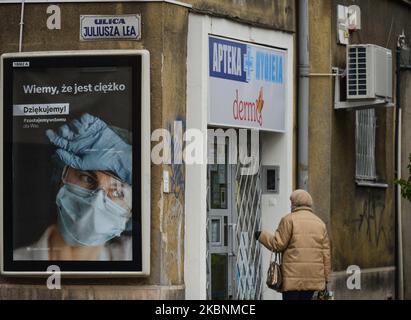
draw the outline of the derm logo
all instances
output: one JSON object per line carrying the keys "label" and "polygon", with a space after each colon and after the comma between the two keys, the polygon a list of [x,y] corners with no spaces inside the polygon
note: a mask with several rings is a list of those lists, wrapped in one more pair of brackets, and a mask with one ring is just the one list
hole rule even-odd
{"label": "derm logo", "polygon": [[264,107],[264,94],[263,87],[261,87],[257,99],[254,101],[247,101],[246,99],[242,99],[239,94],[239,90],[237,88],[232,107],[233,109],[233,118],[237,121],[252,123],[258,123],[260,127],[263,125],[263,116],[262,112]]}
{"label": "derm logo", "polygon": [[30,66],[30,62],[26,61],[16,61],[14,62],[13,63],[13,67],[28,67]]}

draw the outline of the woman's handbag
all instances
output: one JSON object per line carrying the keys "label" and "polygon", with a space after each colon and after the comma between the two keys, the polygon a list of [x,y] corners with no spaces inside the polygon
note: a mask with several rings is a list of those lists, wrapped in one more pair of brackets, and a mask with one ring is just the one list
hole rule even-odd
{"label": "woman's handbag", "polygon": [[[280,291],[282,287],[282,283],[281,260],[281,253],[276,252],[272,251],[269,267],[267,273],[267,278],[266,283],[268,287],[276,291]],[[272,259],[274,254],[274,260]]]}
{"label": "woman's handbag", "polygon": [[328,290],[328,287],[327,284],[325,290],[320,291],[317,293],[316,300],[334,300],[334,294],[333,292]]}

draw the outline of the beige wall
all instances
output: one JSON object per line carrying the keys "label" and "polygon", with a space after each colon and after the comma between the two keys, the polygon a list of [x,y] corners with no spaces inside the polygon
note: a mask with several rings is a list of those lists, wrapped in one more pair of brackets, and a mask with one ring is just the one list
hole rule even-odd
{"label": "beige wall", "polygon": [[[377,111],[377,145],[376,152],[377,174],[381,180],[389,185],[388,189],[356,187],[353,182],[353,178],[355,170],[355,114],[351,112],[334,112],[333,147],[333,196],[332,217],[334,229],[342,230],[335,234],[334,240],[335,250],[335,263],[337,270],[341,271],[351,264],[356,264],[363,268],[373,268],[395,266],[395,224],[394,201],[394,108],[390,108]],[[391,49],[393,54],[393,75],[395,75],[395,55],[397,38],[404,28],[407,35],[411,37],[410,7],[397,1],[380,0],[376,1],[356,1],[362,11],[362,30],[354,34],[350,43],[371,43]],[[339,45],[333,39],[333,56],[334,66],[343,67],[345,62],[345,48]],[[334,7],[333,16],[335,21],[335,7],[338,3],[350,5],[353,1],[334,1]],[[333,22],[334,31],[337,23]]]}
{"label": "beige wall", "polygon": [[[333,111],[333,81],[331,77],[310,77],[310,138],[309,187],[314,198],[317,212],[328,224],[332,242],[332,262],[334,271],[341,271],[335,279],[334,283],[338,298],[358,298],[377,297],[384,299],[395,294],[394,269],[386,269],[395,265],[395,224],[394,201],[394,108],[377,111],[377,145],[376,150],[377,172],[381,180],[389,185],[388,189],[359,187],[355,183],[355,113],[351,111]],[[330,73],[332,65],[345,69],[345,57],[346,47],[337,44],[336,35],[336,12],[337,4],[358,4],[362,11],[362,30],[353,35],[350,43],[370,43],[390,48],[394,53],[393,68],[395,68],[395,49],[397,37],[404,29],[409,38],[411,36],[410,7],[399,1],[378,0],[374,1],[333,1],[311,0],[310,5],[310,60],[312,73]],[[360,293],[347,291],[345,284],[346,276],[344,272],[351,265],[357,265],[361,268],[371,270],[364,279],[363,288]],[[378,278],[385,279],[378,290],[375,283]]]}
{"label": "beige wall", "polygon": [[247,21],[248,23],[264,27],[291,32],[296,32],[296,6],[294,0],[208,0],[185,0],[184,2],[189,3],[193,5],[193,11],[203,12],[202,13],[225,17],[242,22]]}
{"label": "beige wall", "polygon": [[[332,116],[333,112],[331,107],[333,99],[332,90],[332,81],[331,77],[310,77],[309,126],[309,139],[310,143],[309,150],[309,190],[313,197],[316,212],[328,225],[330,222],[330,213],[331,205],[330,201],[331,179],[331,142]],[[315,0],[310,1],[309,16],[310,41],[309,46],[310,55],[311,73],[330,73],[331,59],[332,36],[331,31],[331,5],[330,1]]]}
{"label": "beige wall", "polygon": [[[107,3],[103,4],[84,3],[80,4],[60,4],[62,15],[62,30],[47,30],[46,25],[46,4],[26,4],[25,15],[23,51],[106,49],[148,49],[151,55],[151,130],[171,127],[175,119],[185,119],[186,57],[187,9],[179,6],[161,3]],[[183,277],[184,195],[184,168],[180,166],[152,166],[151,213],[151,276],[147,278],[77,280],[63,279],[63,290],[50,293],[45,286],[45,279],[16,279],[0,277],[0,299],[11,298],[80,298],[84,297],[95,298],[151,298],[184,297]],[[79,42],[79,15],[84,14],[125,14],[128,13],[140,13],[142,17],[142,41],[103,41]],[[18,51],[18,45],[20,5],[0,5],[0,53]],[[165,195],[161,191],[162,169],[171,172],[171,193]],[[106,287],[109,282],[114,287]]]}
{"label": "beige wall", "polygon": [[[409,164],[409,156],[411,153],[411,91],[411,70],[404,71],[401,78],[402,120],[402,169],[402,177],[407,180],[410,175],[409,169],[407,168]],[[411,299],[411,268],[408,266],[411,266],[411,238],[409,230],[411,230],[411,203],[407,200],[403,199],[402,205],[403,240],[404,268],[404,281],[405,299]]]}

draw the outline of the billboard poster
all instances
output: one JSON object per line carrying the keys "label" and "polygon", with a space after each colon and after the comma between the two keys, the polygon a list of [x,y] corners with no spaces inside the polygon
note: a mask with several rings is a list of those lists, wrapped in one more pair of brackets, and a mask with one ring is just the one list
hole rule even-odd
{"label": "billboard poster", "polygon": [[142,193],[148,191],[142,189],[142,111],[145,107],[143,83],[149,81],[143,75],[148,66],[147,62],[148,52],[142,51],[134,54],[94,54],[26,55],[6,55],[2,57],[3,83],[2,91],[3,169],[3,205],[3,272],[43,272],[50,264],[59,266],[62,272],[72,273],[114,272],[147,273],[144,252],[147,252],[147,225],[143,225],[143,220],[149,213],[142,204]]}
{"label": "billboard poster", "polygon": [[213,125],[227,127],[257,129],[262,131],[285,132],[286,93],[287,87],[287,51],[278,49],[209,35],[209,69],[208,124]]}

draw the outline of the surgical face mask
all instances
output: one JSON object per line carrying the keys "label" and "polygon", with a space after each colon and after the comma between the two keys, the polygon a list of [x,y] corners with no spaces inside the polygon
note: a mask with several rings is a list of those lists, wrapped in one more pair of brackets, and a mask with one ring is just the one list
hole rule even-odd
{"label": "surgical face mask", "polygon": [[132,187],[126,183],[123,182],[108,172],[98,171],[89,171],[79,170],[66,166],[63,171],[61,181],[66,184],[79,186],[90,191],[96,192],[100,190],[104,190],[107,197],[117,204],[131,212],[132,202]]}
{"label": "surgical face mask", "polygon": [[75,184],[65,182],[57,194],[56,201],[59,213],[58,218],[59,229],[65,241],[69,244],[75,246],[97,246],[101,245],[115,237],[118,237],[125,230],[126,224],[131,215],[130,210],[118,204],[109,198],[103,189],[91,190],[81,187]]}

